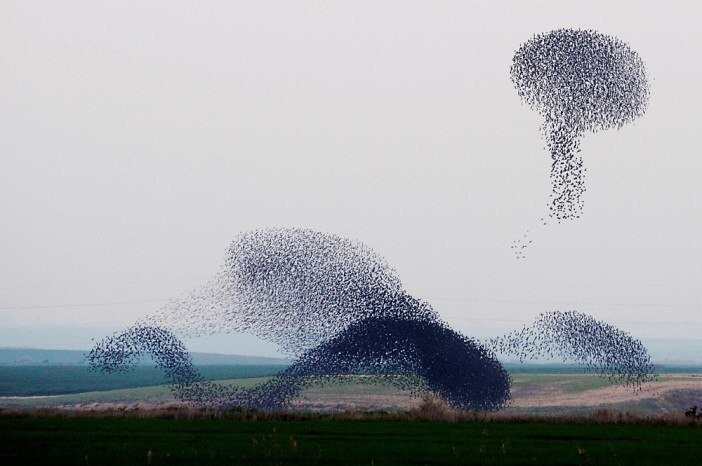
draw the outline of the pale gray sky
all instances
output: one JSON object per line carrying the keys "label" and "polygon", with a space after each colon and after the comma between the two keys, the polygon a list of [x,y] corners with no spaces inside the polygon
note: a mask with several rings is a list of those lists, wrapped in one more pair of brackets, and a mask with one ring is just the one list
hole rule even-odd
{"label": "pale gray sky", "polygon": [[[702,160],[696,147],[702,122],[701,4],[697,2],[463,1],[329,1],[116,2],[0,0],[0,345],[35,344],[38,327],[44,347],[62,346],[69,328],[88,327],[81,335],[126,326],[215,274],[229,241],[240,231],[273,226],[307,227],[361,240],[387,257],[413,295],[427,300],[456,329],[481,338],[509,330],[547,310],[579,309],[643,338],[689,338],[702,336]],[[532,35],[563,27],[592,28],[628,42],[643,58],[653,82],[649,111],[641,120],[620,130],[587,135],[581,145],[587,171],[584,217],[579,221],[539,228],[550,190],[549,158],[539,134],[540,116],[521,104],[508,76],[514,50]],[[247,340],[244,350],[224,337],[193,344],[193,349],[270,354],[270,347]],[[526,260],[516,262],[508,246],[528,228],[535,240]],[[75,347],[85,348],[90,341],[76,335]]]}

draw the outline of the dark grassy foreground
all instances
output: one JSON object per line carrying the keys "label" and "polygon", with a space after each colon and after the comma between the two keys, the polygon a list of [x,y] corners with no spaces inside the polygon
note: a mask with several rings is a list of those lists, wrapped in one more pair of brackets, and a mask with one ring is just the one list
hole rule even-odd
{"label": "dark grassy foreground", "polygon": [[0,464],[227,464],[250,463],[279,464],[441,464],[445,463],[602,464],[699,464],[702,429],[699,422],[634,419],[613,415],[582,418],[514,418],[468,414],[446,420],[432,412],[388,413],[349,413],[333,415],[282,413],[204,412],[172,409],[151,411],[67,412],[18,411],[0,413]]}

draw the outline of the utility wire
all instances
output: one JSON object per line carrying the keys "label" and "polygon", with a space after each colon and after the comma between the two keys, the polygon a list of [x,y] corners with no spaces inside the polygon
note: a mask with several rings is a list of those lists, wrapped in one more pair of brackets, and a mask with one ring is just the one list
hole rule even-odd
{"label": "utility wire", "polygon": [[11,310],[47,309],[66,308],[94,307],[99,306],[125,305],[136,304],[142,304],[163,303],[170,300],[165,299],[161,299],[159,300],[126,301],[116,302],[86,303],[72,304],[44,305],[19,306],[5,307],[0,308],[0,311]]}
{"label": "utility wire", "polygon": [[540,301],[518,300],[488,299],[483,299],[467,297],[452,297],[430,296],[428,300],[454,301],[499,303],[518,304],[533,304],[548,305],[571,306],[616,306],[647,307],[697,307],[702,308],[702,304],[676,304],[644,303],[599,303],[577,302]]}
{"label": "utility wire", "polygon": [[[678,304],[662,303],[617,303],[595,302],[576,302],[554,301],[519,300],[497,299],[487,299],[467,297],[457,297],[431,296],[426,299],[433,301],[478,302],[490,303],[513,304],[534,304],[554,306],[598,306],[605,307],[609,306],[626,307],[672,308],[702,308],[702,304],[676,303]],[[140,304],[161,303],[169,301],[169,299],[158,299],[156,300],[122,301],[108,302],[86,303],[75,303],[44,305],[12,306],[4,307],[0,307],[0,311],[7,310],[38,309],[43,309],[66,308],[119,305]]]}

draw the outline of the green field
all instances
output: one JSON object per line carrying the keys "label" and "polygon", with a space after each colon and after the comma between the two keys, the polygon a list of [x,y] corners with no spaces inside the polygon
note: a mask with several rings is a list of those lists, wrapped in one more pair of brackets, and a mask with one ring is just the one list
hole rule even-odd
{"label": "green field", "polygon": [[57,417],[0,415],[0,464],[228,464],[251,463],[274,464],[446,464],[476,463],[487,464],[699,464],[699,447],[702,437],[702,427],[647,424],[618,424],[537,422],[473,421],[452,422],[393,418],[377,413],[373,419],[356,420],[316,415],[291,415],[289,419],[270,419],[251,413],[229,417],[225,414],[220,418],[170,419],[166,418],[142,418],[127,415],[120,417]]}
{"label": "green field", "polygon": [[[84,365],[48,366],[36,365],[32,366],[0,366],[0,397],[15,396],[29,396],[56,395],[155,386],[167,383],[162,370],[153,366],[139,365],[127,371],[108,374],[94,371]],[[202,365],[197,368],[206,380],[216,380],[271,376],[287,367],[281,365]]]}

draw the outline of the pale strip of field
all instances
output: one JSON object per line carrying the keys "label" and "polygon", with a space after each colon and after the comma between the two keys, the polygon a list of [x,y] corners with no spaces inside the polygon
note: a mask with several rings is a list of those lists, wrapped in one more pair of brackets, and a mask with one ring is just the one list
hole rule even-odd
{"label": "pale strip of field", "polygon": [[[603,407],[642,414],[657,414],[673,412],[680,412],[694,404],[702,405],[702,376],[695,374],[664,374],[639,391],[620,386],[612,385],[604,378],[581,374],[514,374],[513,379],[512,399],[507,411],[538,413],[591,410]],[[293,410],[318,411],[370,410],[404,411],[418,406],[422,401],[422,397],[405,390],[401,390],[390,384],[359,377],[350,377],[344,381],[337,381],[305,389],[292,405]],[[0,400],[0,407],[66,407],[82,409],[101,409],[127,406],[145,408],[180,404],[174,399],[167,386],[149,387],[42,397],[8,397]],[[252,386],[267,380],[267,378],[235,379],[219,382],[227,385]]]}
{"label": "pale strip of field", "polygon": [[[664,376],[660,376],[659,379],[646,385],[639,390],[635,390],[629,387],[614,385],[580,391],[568,391],[564,382],[541,385],[537,390],[525,390],[515,393],[510,406],[518,408],[559,407],[591,407],[640,402],[664,399],[673,393],[688,391],[692,400],[702,395],[702,377],[688,374],[670,374]],[[702,402],[702,397],[698,399]]]}
{"label": "pale strip of field", "polygon": [[[605,378],[580,373],[576,374],[518,374],[513,377],[512,399],[508,406],[509,411],[549,412],[590,409],[604,407],[647,414],[675,412],[689,408],[693,404],[702,405],[702,376],[695,374],[665,374],[638,390],[618,385],[613,385]],[[355,409],[407,410],[418,406],[423,401],[421,396],[387,386],[355,383],[350,381],[321,389],[313,388],[307,390],[293,403],[297,409],[319,411]]]}
{"label": "pale strip of field", "polygon": [[[107,407],[132,406],[149,407],[177,404],[181,404],[173,396],[168,385],[100,391],[60,395],[13,397],[6,397],[0,398],[0,407],[17,407],[28,408],[51,407],[64,407],[94,409],[101,409]],[[235,385],[241,387],[250,387],[268,380],[269,376],[260,378],[250,378],[223,380],[217,382],[227,385]]]}

